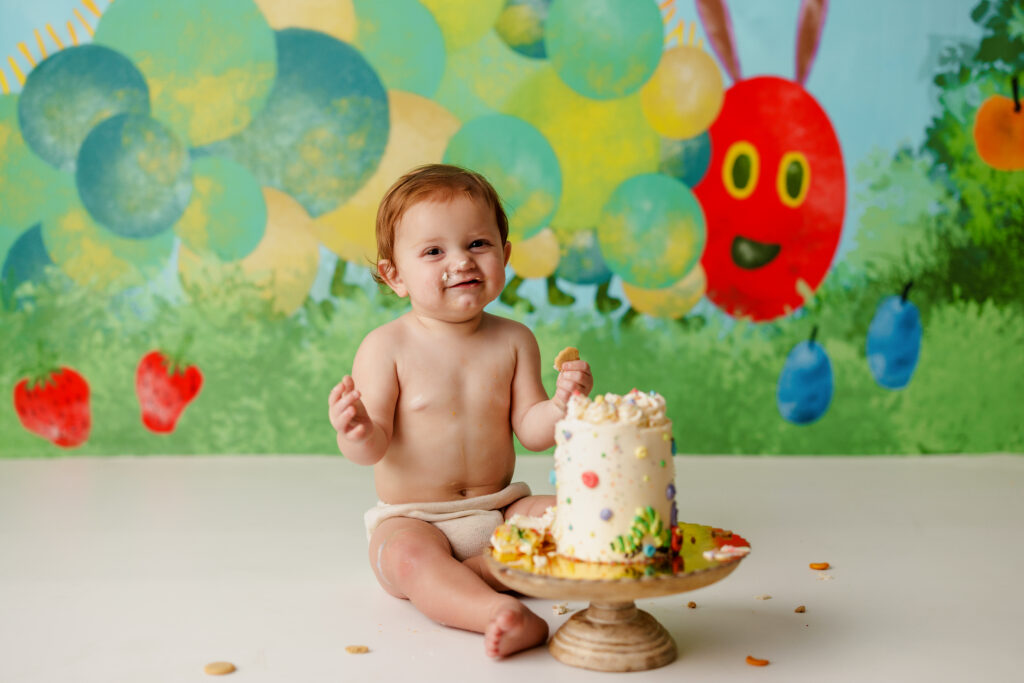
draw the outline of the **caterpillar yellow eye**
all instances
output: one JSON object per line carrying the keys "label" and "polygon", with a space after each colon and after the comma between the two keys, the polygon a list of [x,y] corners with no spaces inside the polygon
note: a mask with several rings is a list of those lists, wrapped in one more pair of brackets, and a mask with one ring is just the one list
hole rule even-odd
{"label": "caterpillar yellow eye", "polygon": [[760,161],[758,152],[752,144],[746,141],[737,141],[730,146],[726,153],[722,169],[723,182],[729,194],[736,199],[744,199],[750,196],[756,187],[760,169]]}
{"label": "caterpillar yellow eye", "polygon": [[778,170],[777,183],[777,189],[780,200],[785,205],[795,209],[803,203],[807,194],[810,182],[810,168],[806,158],[801,152],[787,152],[781,159]]}

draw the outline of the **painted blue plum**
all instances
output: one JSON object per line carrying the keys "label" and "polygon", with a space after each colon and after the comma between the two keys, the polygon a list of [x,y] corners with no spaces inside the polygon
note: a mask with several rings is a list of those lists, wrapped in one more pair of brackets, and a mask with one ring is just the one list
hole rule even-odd
{"label": "painted blue plum", "polygon": [[823,347],[815,341],[816,327],[809,340],[801,342],[794,347],[788,355],[780,376],[777,389],[777,403],[779,411],[783,418],[797,425],[805,425],[815,422],[823,416],[830,405],[834,386],[833,373],[830,361]]}
{"label": "painted blue plum", "polygon": [[909,383],[918,361],[921,345],[923,329],[918,309],[907,297],[911,283],[904,288],[902,295],[892,295],[881,301],[869,326],[866,342],[867,361],[871,373],[878,384],[886,389],[901,389]]}

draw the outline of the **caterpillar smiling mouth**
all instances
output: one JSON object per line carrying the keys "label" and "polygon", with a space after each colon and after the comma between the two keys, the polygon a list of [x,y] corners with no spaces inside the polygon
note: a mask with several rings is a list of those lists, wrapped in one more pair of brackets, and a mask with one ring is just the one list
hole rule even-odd
{"label": "caterpillar smiling mouth", "polygon": [[731,252],[732,259],[737,266],[749,270],[753,270],[765,266],[778,256],[782,246],[778,244],[759,242],[738,236],[732,241]]}

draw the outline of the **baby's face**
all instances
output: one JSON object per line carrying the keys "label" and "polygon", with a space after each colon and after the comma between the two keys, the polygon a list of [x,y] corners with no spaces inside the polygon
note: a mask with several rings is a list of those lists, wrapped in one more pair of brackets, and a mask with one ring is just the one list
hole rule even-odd
{"label": "baby's face", "polygon": [[427,200],[415,204],[406,211],[396,228],[394,251],[394,270],[388,282],[399,296],[409,296],[414,312],[450,322],[464,322],[480,314],[484,307],[501,293],[505,283],[505,268],[510,252],[510,244],[503,245],[493,212],[484,204],[460,193],[448,201]]}

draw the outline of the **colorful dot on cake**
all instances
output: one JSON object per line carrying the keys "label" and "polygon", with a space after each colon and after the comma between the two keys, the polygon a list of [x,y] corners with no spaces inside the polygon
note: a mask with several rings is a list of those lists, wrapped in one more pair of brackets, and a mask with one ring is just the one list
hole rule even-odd
{"label": "colorful dot on cake", "polygon": [[647,457],[648,451],[646,447],[642,445],[636,447],[635,454],[636,459],[642,459]]}
{"label": "colorful dot on cake", "polygon": [[602,452],[601,454],[601,458],[606,458],[606,453]]}
{"label": "colorful dot on cake", "polygon": [[666,462],[663,458],[659,463],[662,468],[666,467]]}
{"label": "colorful dot on cake", "polygon": [[589,488],[595,488],[598,484],[599,480],[598,476],[595,472],[591,471],[587,471],[582,474],[582,480],[583,484]]}
{"label": "colorful dot on cake", "polygon": [[556,471],[553,469],[549,471],[549,482],[551,485],[555,485],[557,481]]}
{"label": "colorful dot on cake", "polygon": [[572,433],[568,430],[563,430],[562,434],[565,441],[569,441],[572,437]]}
{"label": "colorful dot on cake", "polygon": [[573,503],[572,502],[572,498],[571,497],[567,497],[566,499],[566,503],[569,504]]}
{"label": "colorful dot on cake", "polygon": [[669,500],[673,500],[676,495],[676,489],[673,483],[669,483],[666,488],[666,498]]}
{"label": "colorful dot on cake", "polygon": [[643,550],[644,554],[648,557],[653,557],[656,551],[655,546],[650,544],[645,544]]}
{"label": "colorful dot on cake", "polygon": [[649,475],[645,474],[643,476],[643,480],[645,483],[650,481],[650,479]]}
{"label": "colorful dot on cake", "polygon": [[600,512],[600,518],[604,521],[608,521],[612,518],[613,514],[612,510],[608,508],[603,508]]}

